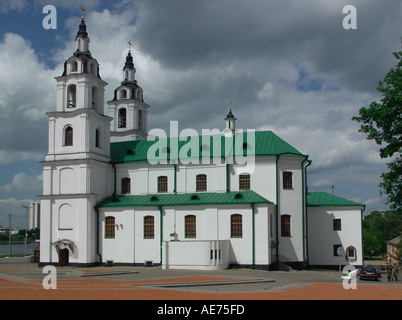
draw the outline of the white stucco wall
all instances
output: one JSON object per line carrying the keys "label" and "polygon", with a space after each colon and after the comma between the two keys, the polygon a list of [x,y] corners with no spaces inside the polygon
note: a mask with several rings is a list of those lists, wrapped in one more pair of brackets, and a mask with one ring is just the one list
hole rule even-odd
{"label": "white stucco wall", "polygon": [[[249,205],[235,206],[228,205],[216,207],[198,206],[170,208],[163,208],[163,228],[162,241],[170,241],[170,233],[177,232],[179,241],[230,240],[229,261],[232,264],[252,265],[253,261],[253,241],[252,210]],[[117,263],[142,264],[149,260],[155,263],[161,263],[160,250],[160,213],[158,208],[100,208],[100,231],[99,235],[100,249],[103,261],[111,260]],[[255,205],[255,264],[268,266],[271,262],[271,240],[275,237],[270,235],[269,215],[274,213],[274,205]],[[230,229],[230,218],[231,214],[241,214],[243,223],[243,234],[241,238],[231,238]],[[196,215],[196,238],[185,238],[184,223],[186,215]],[[143,239],[143,218],[148,215],[154,216],[154,239]],[[116,226],[115,239],[105,239],[104,235],[105,229],[105,218],[109,216],[114,216]]]}
{"label": "white stucco wall", "polygon": [[[341,244],[345,251],[347,247],[352,246],[357,250],[357,260],[354,262],[348,262],[345,257],[341,258],[341,264],[363,265],[361,218],[361,217],[361,207],[308,207],[308,229],[309,259],[310,265],[339,265],[339,257],[334,255],[333,245]],[[341,231],[333,231],[333,219],[341,219]]]}

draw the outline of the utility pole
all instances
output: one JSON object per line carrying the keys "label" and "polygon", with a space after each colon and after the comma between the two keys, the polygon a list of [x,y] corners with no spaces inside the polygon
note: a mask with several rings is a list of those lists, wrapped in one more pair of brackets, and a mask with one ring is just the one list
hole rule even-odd
{"label": "utility pole", "polygon": [[11,239],[11,214],[9,214],[9,255],[12,256],[12,252]]}

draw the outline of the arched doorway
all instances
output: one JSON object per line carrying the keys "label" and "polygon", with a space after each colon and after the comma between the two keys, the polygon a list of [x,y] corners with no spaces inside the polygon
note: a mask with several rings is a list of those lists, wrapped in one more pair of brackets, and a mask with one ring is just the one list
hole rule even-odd
{"label": "arched doorway", "polygon": [[69,250],[67,249],[60,249],[59,252],[59,262],[58,266],[68,266],[69,262]]}

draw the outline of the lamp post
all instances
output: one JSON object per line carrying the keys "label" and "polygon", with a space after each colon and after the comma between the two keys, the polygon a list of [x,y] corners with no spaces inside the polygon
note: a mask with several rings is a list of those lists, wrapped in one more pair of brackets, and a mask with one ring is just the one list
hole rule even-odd
{"label": "lamp post", "polygon": [[12,252],[11,237],[11,220],[12,216],[13,215],[9,214],[9,255],[12,256]]}
{"label": "lamp post", "polygon": [[25,232],[24,243],[24,256],[26,256],[27,248],[27,238],[28,234],[27,233],[29,217],[29,209],[32,207],[30,206],[22,206],[27,209],[27,216]]}

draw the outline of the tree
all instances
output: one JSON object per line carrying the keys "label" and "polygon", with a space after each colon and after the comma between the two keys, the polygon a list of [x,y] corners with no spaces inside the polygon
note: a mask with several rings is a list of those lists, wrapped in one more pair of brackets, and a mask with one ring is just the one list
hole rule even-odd
{"label": "tree", "polygon": [[380,183],[381,193],[387,195],[387,202],[390,208],[402,213],[402,158],[401,154],[402,148],[402,51],[392,53],[399,62],[388,72],[383,81],[379,81],[377,91],[381,93],[383,97],[380,102],[373,101],[368,108],[361,108],[358,115],[351,119],[362,124],[359,131],[368,134],[367,139],[374,140],[377,144],[381,146],[380,151],[381,158],[395,158],[392,162],[388,163],[389,172],[381,174],[382,183]]}
{"label": "tree", "polygon": [[364,256],[372,256],[385,255],[387,251],[386,242],[400,235],[401,235],[402,225],[402,215],[397,213],[396,211],[389,211],[382,213],[377,211],[373,211],[364,218],[362,226],[363,228],[363,252]]}

